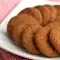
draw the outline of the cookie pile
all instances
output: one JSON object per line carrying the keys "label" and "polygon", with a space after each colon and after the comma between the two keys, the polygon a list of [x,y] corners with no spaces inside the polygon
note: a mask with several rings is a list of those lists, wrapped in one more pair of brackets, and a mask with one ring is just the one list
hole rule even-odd
{"label": "cookie pile", "polygon": [[27,8],[22,11],[16,16],[11,19],[10,20],[8,23],[7,28],[7,32],[10,38],[15,41],[18,46],[23,46],[26,50],[28,52],[32,54],[36,54],[43,55],[50,57],[55,57],[59,56],[60,52],[60,6],[58,5],[53,6],[49,5],[45,5],[41,6],[36,6],[31,8]]}

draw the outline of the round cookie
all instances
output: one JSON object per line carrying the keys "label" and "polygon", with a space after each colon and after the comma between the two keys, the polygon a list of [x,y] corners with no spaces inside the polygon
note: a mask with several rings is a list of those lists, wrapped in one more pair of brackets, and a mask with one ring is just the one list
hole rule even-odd
{"label": "round cookie", "polygon": [[60,26],[60,22],[58,21],[53,21],[55,22],[51,22],[44,27],[48,27],[50,29],[54,28],[52,27]]}
{"label": "round cookie", "polygon": [[7,25],[7,32],[9,36],[9,37],[13,38],[12,35],[12,31],[15,25],[17,25],[19,22],[18,16],[14,16],[16,17],[11,18]]}
{"label": "round cookie", "polygon": [[60,21],[60,5],[54,5],[54,6],[57,10],[57,19],[56,20]]}
{"label": "round cookie", "polygon": [[51,15],[50,22],[55,21],[57,17],[57,10],[54,6],[48,5],[44,5],[47,6],[49,8]]}
{"label": "round cookie", "polygon": [[38,48],[41,53],[49,57],[55,57],[60,55],[52,48],[52,47],[49,41],[48,37],[50,30],[50,28],[44,27],[42,28],[40,28],[35,34],[35,41]]}
{"label": "round cookie", "polygon": [[21,23],[28,24],[39,24],[39,22],[34,18],[30,15],[26,14],[21,14],[17,16],[12,18],[8,23],[7,28],[8,35],[12,38],[12,34],[13,28],[17,25]]}
{"label": "round cookie", "polygon": [[14,40],[15,40],[16,44],[20,46],[22,43],[22,37],[23,31],[29,26],[27,25],[22,23],[20,24],[15,26],[13,29],[12,35]]}
{"label": "round cookie", "polygon": [[[34,38],[34,34],[36,31],[38,29],[42,26],[38,25],[35,25],[31,26],[31,25],[23,32],[22,39],[22,44],[27,51],[32,54],[40,54],[40,53],[36,46],[34,42],[35,41]],[[33,28],[33,26],[34,26],[34,27]]]}
{"label": "round cookie", "polygon": [[33,25],[34,24],[39,24],[39,23],[35,18],[30,15],[26,14],[20,14],[18,17],[20,21],[20,23],[29,24]]}
{"label": "round cookie", "polygon": [[57,10],[57,12],[60,16],[59,12],[60,14],[60,5],[55,5],[54,6]]}
{"label": "round cookie", "polygon": [[50,40],[54,48],[60,53],[60,26],[56,26],[58,27],[54,27],[51,31],[50,34],[49,38],[50,36]]}
{"label": "round cookie", "polygon": [[39,9],[42,15],[42,25],[44,26],[49,23],[51,15],[50,14],[50,9],[49,11],[48,7],[44,6],[38,6],[35,8]]}
{"label": "round cookie", "polygon": [[42,21],[42,16],[40,11],[36,8],[27,8],[25,9],[18,14],[18,15],[26,13],[33,16],[34,18],[40,22],[41,25]]}

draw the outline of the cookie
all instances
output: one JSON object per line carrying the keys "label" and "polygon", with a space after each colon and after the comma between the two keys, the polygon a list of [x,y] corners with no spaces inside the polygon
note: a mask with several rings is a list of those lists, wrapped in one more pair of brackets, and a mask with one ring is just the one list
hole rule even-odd
{"label": "cookie", "polygon": [[54,6],[57,10],[57,19],[56,20],[60,21],[60,5],[54,5]]}
{"label": "cookie", "polygon": [[30,25],[35,24],[39,24],[39,23],[35,18],[30,15],[26,14],[20,14],[19,19],[21,24],[22,23],[27,24],[32,24]]}
{"label": "cookie", "polygon": [[[40,25],[36,25],[32,28],[31,24],[23,33],[22,38],[22,44],[27,51],[32,54],[40,54],[40,53],[36,46],[34,42],[34,34],[37,29],[40,28]],[[35,26],[36,26],[36,27],[35,28]],[[39,27],[38,28],[38,26],[39,26]]]}
{"label": "cookie", "polygon": [[56,21],[57,15],[57,10],[54,6],[48,5],[44,5],[47,6],[49,8],[51,15],[50,22],[55,21]]}
{"label": "cookie", "polygon": [[49,36],[50,38],[50,40],[54,48],[60,53],[60,26],[56,26],[58,27],[54,27],[51,31]]}
{"label": "cookie", "polygon": [[7,25],[7,32],[9,36],[9,37],[13,39],[12,34],[12,33],[14,26],[18,24],[19,22],[18,16],[14,16],[16,17],[11,18]]}
{"label": "cookie", "polygon": [[60,55],[52,48],[52,47],[49,42],[48,36],[50,31],[50,29],[46,27],[42,27],[44,28],[40,28],[35,34],[35,41],[37,46],[41,53],[45,55],[46,56],[51,57],[55,57]]}
{"label": "cookie", "polygon": [[60,22],[58,21],[53,21],[55,22],[51,22],[44,27],[47,27],[51,30],[53,27],[60,26]]}
{"label": "cookie", "polygon": [[12,32],[14,27],[19,24],[21,23],[28,24],[39,24],[39,22],[34,18],[30,15],[26,14],[20,14],[20,15],[12,18],[8,23],[7,27],[7,31],[9,36],[12,37]]}
{"label": "cookie", "polygon": [[22,37],[23,31],[29,26],[27,25],[22,23],[18,25],[16,25],[13,29],[13,30],[12,34],[13,38],[18,46],[21,46],[22,44]]}
{"label": "cookie", "polygon": [[40,22],[41,25],[42,21],[42,16],[40,11],[36,8],[27,8],[25,9],[18,14],[18,15],[26,13],[33,16],[34,18]]}
{"label": "cookie", "polygon": [[39,9],[42,15],[42,25],[44,26],[49,23],[51,15],[50,16],[50,11],[48,7],[44,6],[36,6],[37,9]]}

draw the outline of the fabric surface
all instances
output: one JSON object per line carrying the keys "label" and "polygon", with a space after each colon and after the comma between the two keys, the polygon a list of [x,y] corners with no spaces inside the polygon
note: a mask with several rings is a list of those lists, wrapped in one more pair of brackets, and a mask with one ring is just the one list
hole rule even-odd
{"label": "fabric surface", "polygon": [[10,11],[14,8],[16,4],[18,4],[20,0],[0,0],[0,22],[5,18]]}
{"label": "fabric surface", "polygon": [[[0,24],[3,20],[8,14],[16,5],[17,4],[21,1],[19,0],[0,0]],[[13,54],[6,51],[0,48],[0,60],[30,60],[25,58],[24,58]]]}
{"label": "fabric surface", "polygon": [[59,2],[60,2],[60,0],[48,0],[48,1]]}
{"label": "fabric surface", "polygon": [[4,60],[30,60],[25,58],[24,58],[13,54],[6,51],[0,48],[0,56],[1,54],[0,58]]}

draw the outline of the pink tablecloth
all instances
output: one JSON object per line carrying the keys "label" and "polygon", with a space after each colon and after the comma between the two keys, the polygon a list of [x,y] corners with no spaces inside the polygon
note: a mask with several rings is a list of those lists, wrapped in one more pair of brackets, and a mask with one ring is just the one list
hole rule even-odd
{"label": "pink tablecloth", "polygon": [[0,53],[3,59],[6,60],[30,60],[23,57],[18,56],[8,52],[0,48]]}
{"label": "pink tablecloth", "polygon": [[60,2],[60,0],[48,0],[48,1],[59,2]]}
{"label": "pink tablecloth", "polygon": [[19,0],[0,0],[0,23],[7,15],[16,5],[17,4],[21,1]]}
{"label": "pink tablecloth", "polygon": [[[0,24],[3,20],[8,14],[16,5],[17,4],[21,1],[19,0],[0,0]],[[3,60],[23,60],[28,60],[28,59],[15,55],[4,50],[0,48],[0,56],[0,60],[2,60],[1,58],[3,58]]]}

